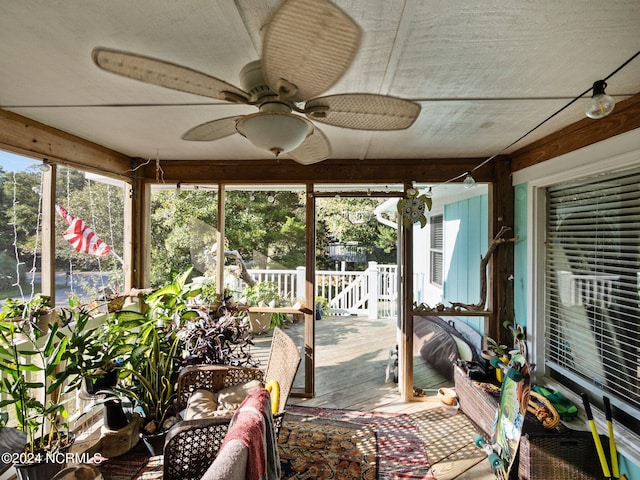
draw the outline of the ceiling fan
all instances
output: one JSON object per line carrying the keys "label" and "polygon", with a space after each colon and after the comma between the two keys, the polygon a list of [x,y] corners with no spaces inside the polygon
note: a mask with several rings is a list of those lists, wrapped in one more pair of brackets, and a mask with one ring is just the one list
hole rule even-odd
{"label": "ceiling fan", "polygon": [[359,26],[343,11],[328,0],[285,0],[274,14],[264,34],[262,58],[243,67],[240,74],[241,89],[213,76],[176,64],[128,52],[99,47],[94,49],[92,57],[97,66],[104,70],[130,78],[180,91],[232,102],[258,106],[259,111],[253,114],[222,118],[195,126],[181,136],[186,141],[213,141],[238,132],[258,147],[269,150],[276,156],[285,151],[293,160],[305,165],[322,161],[331,155],[330,144],[322,131],[300,113],[312,120],[340,127],[361,130],[396,130],[408,128],[419,115],[421,107],[417,103],[391,96],[375,94],[344,94],[319,96],[337,82],[351,65],[360,44],[361,32]]}

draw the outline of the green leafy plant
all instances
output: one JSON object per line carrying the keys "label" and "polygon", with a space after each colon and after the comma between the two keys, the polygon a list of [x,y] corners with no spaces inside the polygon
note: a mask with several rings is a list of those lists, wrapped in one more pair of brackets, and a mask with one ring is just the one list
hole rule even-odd
{"label": "green leafy plant", "polygon": [[509,349],[507,345],[501,344],[495,340],[487,336],[487,349],[494,354],[499,357],[503,357],[507,354]]}
{"label": "green leafy plant", "polygon": [[216,304],[219,300],[215,282],[215,279],[211,278],[204,281],[200,283],[200,288],[201,292],[198,298],[199,302],[205,305],[211,305]]}
{"label": "green leafy plant", "polygon": [[6,299],[0,312],[0,320],[21,318],[33,322],[35,322],[39,316],[50,313],[53,309],[51,305],[51,301],[50,297],[41,294],[37,294],[28,300],[21,300],[10,298]]}
{"label": "green leafy plant", "polygon": [[120,324],[116,316],[112,314],[107,315],[103,323],[94,328],[88,328],[88,322],[94,317],[90,314],[96,310],[80,304],[76,296],[69,298],[69,307],[61,308],[60,315],[69,329],[68,342],[65,357],[67,364],[64,374],[72,379],[67,386],[67,391],[79,388],[82,380],[94,385],[107,374],[114,371],[128,360],[134,345],[134,337],[129,329]]}
{"label": "green leafy plant", "polygon": [[[289,302],[279,293],[278,284],[275,282],[261,282],[252,286],[246,287],[243,291],[243,295],[249,305],[254,306],[262,306],[277,307],[284,306]],[[279,312],[275,312],[270,314],[269,324],[269,328],[273,329],[281,326],[287,322],[288,318],[287,314]]]}
{"label": "green leafy plant", "polygon": [[180,345],[184,364],[219,364],[237,366],[257,366],[251,356],[250,348],[253,344],[247,323],[247,311],[239,309],[231,297],[227,297],[221,301],[216,311],[198,310],[199,317],[192,319],[185,323],[179,333]]}
{"label": "green leafy plant", "polygon": [[59,329],[59,324],[53,324],[46,330],[31,328],[29,323],[1,320],[0,325],[0,370],[2,377],[0,384],[0,393],[3,399],[0,403],[0,408],[13,407],[17,429],[23,431],[27,438],[26,452],[33,454],[44,452],[55,452],[66,446],[69,436],[67,420],[67,410],[58,395],[63,384],[69,377],[67,370],[69,366],[66,356],[68,339]]}
{"label": "green leafy plant", "polygon": [[328,300],[324,297],[319,296],[315,298],[315,311],[316,319],[320,319],[324,316],[328,315],[330,311],[329,304]]}
{"label": "green leafy plant", "polygon": [[243,296],[247,301],[249,305],[260,306],[282,306],[287,302],[279,293],[277,282],[260,282],[252,286],[246,287],[243,291]]}
{"label": "green leafy plant", "polygon": [[200,294],[199,286],[187,282],[192,271],[191,267],[175,278],[173,282],[148,295],[144,299],[143,312],[138,312],[122,310],[114,313],[120,327],[131,332],[134,342],[127,363],[122,367],[121,372],[124,382],[116,388],[132,400],[137,410],[141,411],[144,417],[144,432],[150,434],[166,429],[175,417],[174,401],[175,397],[175,384],[178,372],[181,365],[179,332],[187,320],[199,318],[198,313],[189,306],[190,301]]}

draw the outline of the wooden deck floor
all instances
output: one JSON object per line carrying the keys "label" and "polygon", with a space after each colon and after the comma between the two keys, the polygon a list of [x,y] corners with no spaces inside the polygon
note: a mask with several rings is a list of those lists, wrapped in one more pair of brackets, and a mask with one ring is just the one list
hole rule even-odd
{"label": "wooden deck floor", "polygon": [[[385,382],[389,349],[396,345],[396,331],[395,320],[386,319],[370,320],[365,317],[329,317],[316,322],[316,390],[313,398],[290,397],[289,404],[319,407],[415,414],[425,441],[427,453],[437,479],[486,480],[495,478],[486,460],[486,455],[473,444],[472,437],[476,431],[472,424],[462,412],[449,416],[444,415],[435,393],[439,387],[452,384],[436,372],[425,366],[420,357],[414,358],[415,380],[413,384],[427,390],[427,395],[419,401],[405,402],[401,401],[396,383]],[[255,336],[254,354],[265,361],[270,342],[269,334]],[[298,344],[302,345],[303,324],[286,325],[285,330]],[[296,385],[303,384],[297,378]]]}

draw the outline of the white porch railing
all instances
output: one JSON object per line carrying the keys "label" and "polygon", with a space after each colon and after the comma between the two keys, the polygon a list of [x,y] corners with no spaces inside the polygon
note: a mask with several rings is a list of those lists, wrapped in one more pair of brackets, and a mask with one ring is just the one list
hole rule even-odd
{"label": "white porch railing", "polygon": [[556,272],[558,280],[558,287],[561,301],[563,305],[570,306],[593,305],[600,305],[609,306],[611,302],[612,291],[614,282],[619,279],[619,275],[575,275],[568,271],[561,270]]}
{"label": "white porch railing", "polygon": [[[397,265],[379,265],[375,262],[369,262],[368,268],[364,271],[338,271],[316,270],[316,297],[324,297],[329,302],[330,314],[335,315],[355,315],[366,316],[370,318],[389,317],[395,317],[397,313]],[[305,267],[299,267],[294,270],[274,270],[252,269],[247,270],[257,282],[274,282],[278,287],[278,293],[292,303],[303,300],[305,292]],[[235,292],[241,293],[246,284],[241,280],[233,278],[233,282],[227,286]]]}

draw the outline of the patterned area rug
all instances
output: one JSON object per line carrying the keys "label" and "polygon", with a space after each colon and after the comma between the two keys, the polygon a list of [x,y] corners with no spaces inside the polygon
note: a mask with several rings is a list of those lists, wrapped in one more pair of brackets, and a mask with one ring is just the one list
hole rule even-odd
{"label": "patterned area rug", "polygon": [[[288,406],[279,442],[284,478],[363,479],[376,478],[374,465],[377,463],[378,479],[434,479],[423,443],[419,435],[419,428],[410,415]],[[340,461],[334,461],[339,456],[345,457]],[[305,461],[311,462],[304,469]],[[321,459],[327,459],[323,465]],[[377,462],[373,459],[377,454]]]}
{"label": "patterned area rug", "polygon": [[132,450],[119,457],[111,458],[98,466],[98,468],[103,476],[104,480],[132,480],[141,469],[146,466],[149,461],[149,454],[145,446],[140,441]]}
{"label": "patterned area rug", "polygon": [[[436,480],[431,470],[424,444],[419,435],[419,427],[410,415],[359,411],[288,406],[278,443],[283,479],[370,480],[379,479]],[[162,478],[162,457],[150,459],[141,441],[131,452],[106,462],[99,467],[105,480],[149,480]]]}
{"label": "patterned area rug", "polygon": [[317,423],[303,420],[295,420],[291,417],[285,419],[279,438],[278,447],[282,470],[281,479],[333,479],[376,480],[377,476],[377,446],[375,432],[367,427],[337,421],[330,424]]}

